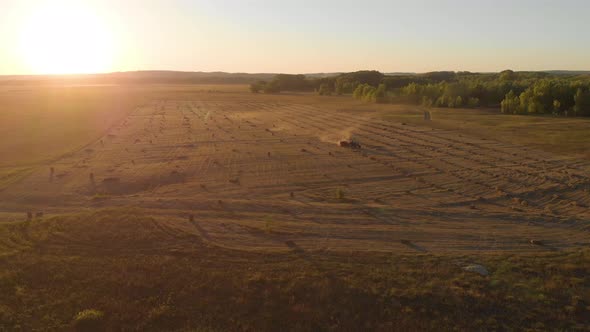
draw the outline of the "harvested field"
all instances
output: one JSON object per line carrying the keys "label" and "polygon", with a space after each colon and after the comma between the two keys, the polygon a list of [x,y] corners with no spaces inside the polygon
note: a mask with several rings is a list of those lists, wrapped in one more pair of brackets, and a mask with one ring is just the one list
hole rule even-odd
{"label": "harvested field", "polygon": [[[399,241],[406,238],[432,252],[490,251],[539,251],[528,242],[531,238],[542,239],[556,248],[572,248],[587,243],[590,197],[590,164],[584,161],[560,157],[514,145],[460,135],[453,131],[406,125],[352,113],[327,110],[307,104],[258,102],[249,100],[225,101],[219,100],[157,100],[136,109],[101,137],[77,151],[36,169],[22,180],[8,186],[0,193],[1,208],[6,211],[27,210],[63,211],[110,206],[140,206],[184,225],[184,215],[194,214],[211,245],[242,250],[290,250],[284,241],[294,241],[304,249],[412,251]],[[361,143],[362,149],[341,148],[338,142],[351,138]],[[272,232],[264,232],[267,220],[272,220]],[[49,167],[54,167],[57,176],[50,175]]]}
{"label": "harvested field", "polygon": [[[581,328],[586,302],[577,302],[573,310],[566,304],[588,294],[589,285],[578,276],[587,271],[590,222],[590,163],[585,160],[451,129],[393,121],[380,112],[362,111],[320,102],[309,96],[255,96],[243,93],[178,92],[169,95],[159,90],[149,100],[118,114],[121,118],[89,141],[76,142],[75,148],[39,162],[7,168],[0,176],[0,257],[8,272],[0,277],[8,284],[6,302],[0,302],[0,322],[9,328],[21,324],[29,329],[51,326],[61,330],[77,312],[95,307],[108,313],[107,327],[137,329],[136,321],[151,330],[203,327],[222,330],[235,328],[236,319],[245,325],[240,330],[277,330],[284,325],[266,318],[266,312],[296,324],[298,313],[320,312],[299,330],[375,329],[388,331],[393,325],[411,329],[431,329],[435,326],[500,329],[515,326]],[[39,307],[68,280],[81,280],[70,285],[67,304],[43,307],[38,314],[20,311],[25,307]],[[93,279],[99,292],[125,293],[121,304],[102,300],[81,281]],[[374,312],[332,320],[338,312],[362,305],[361,298]],[[544,295],[531,319],[520,320],[508,313],[525,309]],[[492,276],[488,277],[463,270],[468,263],[485,264]],[[484,315],[494,311],[493,320],[464,321],[471,315]],[[551,320],[574,310],[574,315],[555,326]],[[515,281],[532,273],[544,275],[524,284]],[[573,285],[565,296],[555,284],[564,282]],[[145,279],[144,270],[152,271],[160,287]],[[141,284],[135,293],[123,285],[130,280]],[[482,310],[470,314],[466,307],[473,300]],[[263,287],[273,294],[262,300],[256,287]],[[66,272],[46,280],[37,276],[50,275],[67,266]],[[308,296],[327,287],[326,293],[317,301]],[[360,148],[341,147],[340,141],[358,142]],[[262,301],[267,311],[247,314]],[[215,287],[205,290],[180,277]],[[226,318],[218,312],[228,306],[234,309]],[[211,306],[188,299],[202,296]],[[18,292],[19,286],[31,290],[26,296]],[[143,296],[150,296],[146,303],[133,302]],[[546,271],[543,262],[551,262],[552,269]],[[40,313],[51,316],[49,321],[39,318]],[[278,303],[290,303],[285,312]],[[446,324],[440,315],[452,317]],[[405,312],[390,317],[386,312]],[[191,310],[199,310],[202,321]],[[449,299],[449,308],[440,308]],[[553,311],[556,304],[565,309]]]}

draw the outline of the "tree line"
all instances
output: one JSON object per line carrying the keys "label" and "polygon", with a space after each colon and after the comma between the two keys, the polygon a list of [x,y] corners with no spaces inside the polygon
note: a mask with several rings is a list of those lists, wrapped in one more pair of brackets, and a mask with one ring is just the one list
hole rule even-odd
{"label": "tree line", "polygon": [[320,95],[352,95],[353,98],[373,103],[405,103],[429,107],[458,108],[492,107],[499,108],[503,113],[516,114],[552,114],[562,116],[590,116],[590,74],[559,74],[539,72],[515,72],[509,69],[499,73],[439,72],[411,75],[386,75],[377,71],[361,71],[336,75],[328,77],[313,77],[309,78],[304,75],[276,75],[272,80],[255,82],[250,87],[252,92],[277,93],[284,91],[301,91],[314,92]]}

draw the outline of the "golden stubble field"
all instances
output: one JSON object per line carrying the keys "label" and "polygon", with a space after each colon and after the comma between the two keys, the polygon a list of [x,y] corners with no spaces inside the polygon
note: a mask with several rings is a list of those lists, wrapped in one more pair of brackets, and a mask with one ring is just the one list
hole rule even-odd
{"label": "golden stubble field", "polygon": [[[563,140],[538,140],[533,144],[521,138],[536,137],[568,124],[572,136],[584,137],[585,120],[501,116],[486,110],[433,110],[433,122],[422,121],[422,110],[409,106],[363,104],[346,97],[320,97],[307,94],[252,95],[245,86],[138,86],[2,87],[0,100],[0,330],[196,330],[200,331],[435,330],[584,330],[590,323],[589,244],[590,164],[584,157],[584,143],[555,154]],[[359,149],[342,148],[337,142],[352,138],[363,146]],[[473,263],[485,266],[488,276],[464,270]]]}
{"label": "golden stubble field", "polygon": [[[463,134],[459,131],[384,120],[383,112],[336,107],[332,97],[322,104],[321,98],[310,96],[262,96],[208,87],[199,89],[155,87],[74,87],[46,89],[19,96],[4,116],[15,123],[3,122],[2,164],[9,164],[0,194],[0,208],[8,221],[23,219],[28,211],[48,216],[109,207],[135,206],[150,210],[164,232],[195,235],[212,245],[243,250],[268,250],[289,251],[295,245],[306,250],[429,251],[539,251],[529,241],[540,240],[549,248],[569,248],[588,245],[590,166],[585,160],[553,155],[519,145]],[[340,148],[338,141],[351,138],[363,144],[360,150]],[[38,161],[20,165],[25,157]],[[16,166],[24,171],[8,173]]]}

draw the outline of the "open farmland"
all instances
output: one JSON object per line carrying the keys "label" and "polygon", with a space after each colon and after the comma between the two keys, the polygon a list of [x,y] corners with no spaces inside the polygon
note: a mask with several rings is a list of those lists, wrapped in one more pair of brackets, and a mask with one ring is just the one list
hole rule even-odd
{"label": "open farmland", "polygon": [[[546,313],[556,302],[570,307],[572,300],[590,295],[587,281],[578,279],[587,270],[590,222],[590,161],[547,152],[503,140],[413,121],[401,122],[383,116],[384,112],[336,105],[333,97],[324,102],[312,96],[258,96],[234,91],[138,89],[105,120],[101,128],[79,140],[71,141],[54,148],[45,149],[50,156],[26,163],[4,153],[5,175],[0,180],[0,216],[5,222],[0,243],[7,303],[0,305],[0,323],[34,327],[50,324],[60,330],[78,310],[96,307],[110,314],[109,326],[125,326],[124,319],[144,321],[146,328],[207,326],[212,329],[234,326],[210,308],[198,308],[204,321],[192,322],[187,298],[198,293],[211,301],[219,293],[203,294],[201,288],[185,289],[186,281],[173,280],[184,274],[194,277],[200,267],[218,288],[235,289],[241,282],[269,292],[267,300],[259,300],[260,293],[239,293],[229,306],[256,308],[255,301],[266,301],[266,309],[257,308],[242,328],[248,330],[280,328],[280,322],[255,320],[284,296],[296,298],[276,317],[290,317],[323,305],[292,289],[275,286],[290,282],[278,270],[307,279],[311,275],[347,280],[330,284],[328,296],[343,296],[343,307],[358,306],[364,297],[376,313],[329,319],[318,314],[300,329],[356,329],[372,324],[370,328],[388,330],[397,323],[410,329],[433,327],[439,316],[449,315],[453,326],[461,317],[458,299],[488,297],[480,303],[489,313],[501,306],[524,311],[533,298],[540,301],[532,318],[512,317],[502,309],[490,315],[495,321],[464,322],[463,328],[522,326],[541,328],[550,322]],[[124,305],[93,296],[76,297],[82,286],[74,281],[67,303],[53,305],[44,312],[15,313],[52,293],[40,286],[57,287],[61,282],[15,278],[34,268],[49,274],[58,266],[66,266],[66,259],[72,264],[60,275],[64,280],[97,272],[97,289],[120,286],[119,276],[131,275],[139,286],[137,293],[123,294],[122,304],[147,296],[147,303],[131,305],[130,314],[121,313]],[[552,270],[537,271],[538,283],[519,286],[535,294],[499,302],[493,299],[516,293],[511,278],[526,278],[537,256],[559,265],[575,259],[577,266],[553,277]],[[561,327],[581,328],[590,303],[581,300],[563,313],[569,315]],[[179,272],[168,276],[171,283],[157,286],[142,278],[139,270],[164,268]],[[468,263],[481,263],[489,267],[492,279],[460,270]],[[553,278],[571,283],[569,296],[556,297],[560,290],[542,283]],[[342,148],[338,142],[351,139],[362,144],[360,149]],[[417,289],[412,294],[401,292],[402,304],[389,289]],[[222,275],[225,263],[243,277]],[[138,262],[126,271],[117,270],[129,260]],[[25,223],[27,212],[44,214]],[[389,268],[404,276],[392,282]],[[444,297],[450,300],[448,308],[439,309]],[[101,273],[91,269],[90,261],[101,267]],[[323,286],[310,281],[309,290]],[[5,130],[2,138],[5,142],[12,133]],[[415,325],[428,315],[433,315],[421,325]],[[493,282],[502,286],[498,290],[488,285]],[[428,297],[422,305],[416,297]],[[141,316],[147,311],[156,318]],[[343,309],[334,303],[334,312]],[[505,259],[515,267],[505,267]]]}
{"label": "open farmland", "polygon": [[[102,135],[75,151],[37,167],[29,175],[5,188],[0,195],[4,211],[71,212],[83,207],[138,206],[153,210],[175,224],[184,225],[192,213],[199,227],[183,230],[206,237],[212,244],[248,250],[255,249],[289,250],[284,241],[293,241],[307,249],[412,250],[399,241],[404,239],[418,243],[427,250],[531,250],[529,239],[544,239],[557,247],[570,247],[583,242],[588,234],[579,231],[588,227],[590,196],[590,167],[586,162],[561,158],[497,141],[463,136],[454,132],[373,119],[370,115],[325,110],[313,105],[240,99],[227,102],[220,97],[203,100],[156,100],[136,108]],[[363,145],[361,150],[341,148],[337,142],[352,138]]]}

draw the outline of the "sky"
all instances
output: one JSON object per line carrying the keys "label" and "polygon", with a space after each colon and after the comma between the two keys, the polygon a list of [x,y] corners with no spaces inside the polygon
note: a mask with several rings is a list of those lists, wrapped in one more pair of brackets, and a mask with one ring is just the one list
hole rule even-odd
{"label": "sky", "polygon": [[505,70],[590,70],[590,43],[586,42],[590,28],[590,0],[403,0],[338,0],[214,0],[0,0],[0,75],[149,70],[161,70],[290,73],[342,72],[374,68],[383,72],[422,72],[442,70],[485,72]]}

